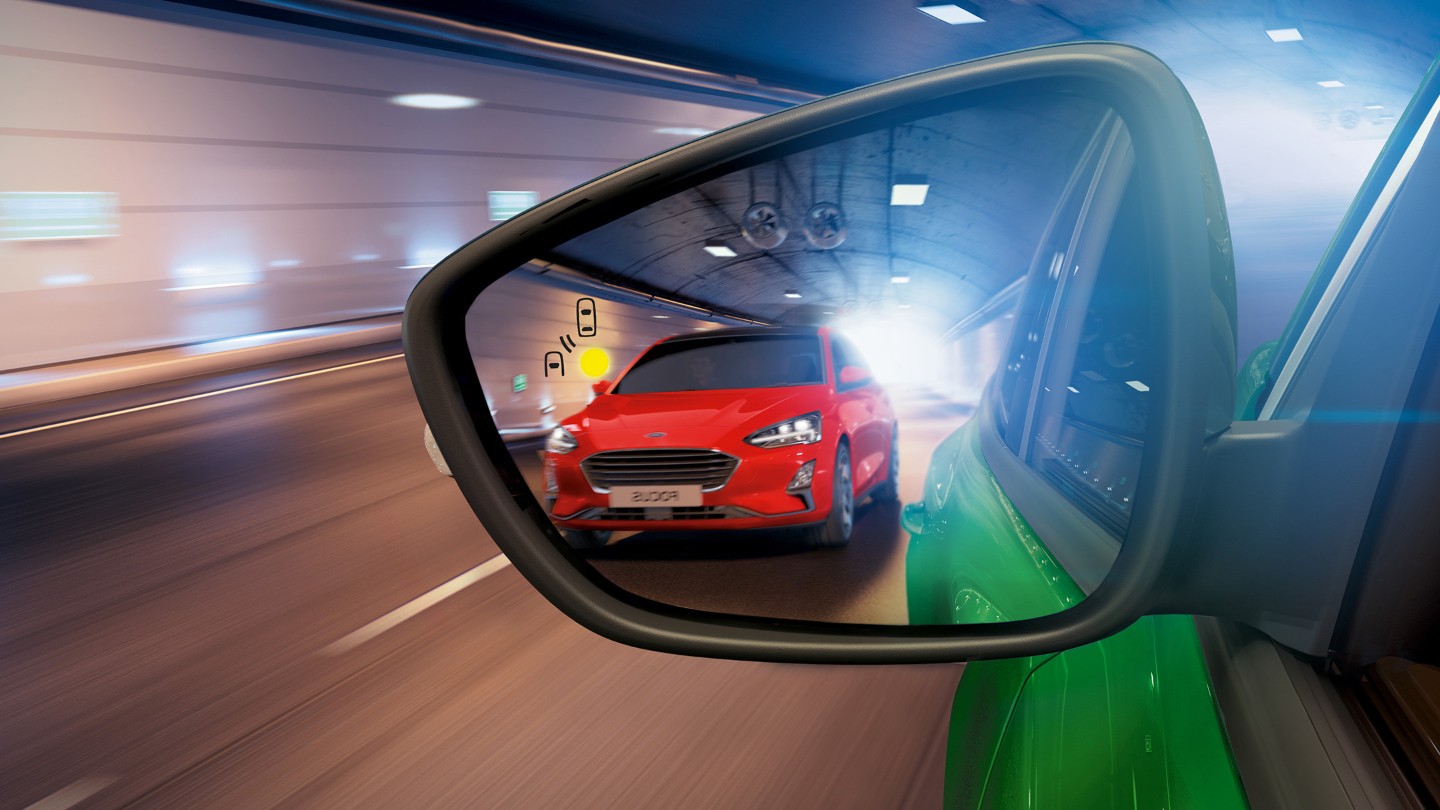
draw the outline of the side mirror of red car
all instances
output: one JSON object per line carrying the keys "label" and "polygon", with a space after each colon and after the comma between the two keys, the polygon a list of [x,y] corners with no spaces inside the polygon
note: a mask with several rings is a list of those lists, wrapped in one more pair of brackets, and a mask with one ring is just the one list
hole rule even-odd
{"label": "side mirror of red car", "polygon": [[855,366],[846,366],[841,369],[839,382],[843,386],[851,386],[863,384],[871,379],[871,375],[869,371],[863,368]]}
{"label": "side mirror of red car", "polygon": [[591,388],[595,395],[602,395],[608,392],[613,384],[610,380],[598,380],[591,385]]}

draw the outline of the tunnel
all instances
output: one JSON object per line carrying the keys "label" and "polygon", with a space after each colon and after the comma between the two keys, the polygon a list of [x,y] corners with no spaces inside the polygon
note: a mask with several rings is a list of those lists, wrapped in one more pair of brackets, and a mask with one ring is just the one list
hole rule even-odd
{"label": "tunnel", "polygon": [[[948,720],[969,663],[876,667],[775,664],[669,656],[615,644],[576,625],[526,582],[431,457],[401,338],[404,303],[419,280],[475,239],[552,198],[657,153],[838,92],[968,59],[1062,42],[1112,40],[1141,46],[1170,66],[1191,96],[1215,156],[1238,295],[1236,361],[1278,338],[1440,47],[1440,13],[1424,4],[1315,2],[1218,9],[1197,0],[1150,5],[1072,0],[966,3],[975,19],[952,25],[907,3],[595,3],[302,0],[0,0],[0,560],[0,807],[444,806],[449,807],[932,807],[944,802]],[[534,515],[571,556],[615,588],[679,610],[865,625],[921,624],[905,582],[916,533],[902,513],[951,480],[960,441],[1006,365],[1030,362],[1026,287],[1061,274],[1052,245],[1080,174],[1101,195],[1099,146],[1121,138],[1111,116],[1065,97],[1037,105],[1009,97],[973,110],[853,131],[799,151],[726,167],[496,269],[466,317],[465,341],[485,403],[476,428],[495,432],[517,510]],[[1123,528],[1134,458],[1085,449],[1097,461],[1067,485]],[[1098,347],[1075,386],[1131,408],[1149,379]],[[625,507],[609,496],[653,485],[626,454],[700,470],[674,504]],[[678,363],[644,383],[644,367],[700,347],[719,352],[722,386]],[[841,465],[858,484],[844,544],[825,534]],[[1045,558],[1093,589],[1105,573],[1082,548]],[[865,435],[838,414],[862,389],[884,424]],[[1056,467],[1085,440],[1060,430],[1042,451]],[[633,434],[603,446],[586,422]],[[695,404],[625,411],[645,396]],[[824,441],[784,444],[810,430]]]}

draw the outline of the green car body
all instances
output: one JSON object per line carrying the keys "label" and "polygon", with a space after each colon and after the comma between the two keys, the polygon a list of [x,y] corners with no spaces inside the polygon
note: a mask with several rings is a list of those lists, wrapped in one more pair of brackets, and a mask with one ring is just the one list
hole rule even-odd
{"label": "green car body", "polygon": [[[1113,637],[1055,654],[969,663],[952,705],[946,760],[945,799],[946,808],[1248,807],[1216,703],[1192,616],[1147,616]],[[980,451],[974,419],[943,441],[932,458],[922,501],[906,507],[903,521],[911,536],[907,560],[907,595],[911,624],[938,624],[1010,621],[1051,614],[1075,605],[1085,596],[1003,492]],[[1236,418],[1251,419],[1276,343],[1259,346],[1239,372]]]}

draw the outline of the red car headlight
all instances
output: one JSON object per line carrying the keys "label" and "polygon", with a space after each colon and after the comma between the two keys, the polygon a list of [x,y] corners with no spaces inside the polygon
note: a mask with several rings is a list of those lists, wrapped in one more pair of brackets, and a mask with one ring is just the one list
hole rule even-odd
{"label": "red car headlight", "polygon": [[756,446],[767,448],[816,443],[821,440],[821,417],[819,412],[811,412],[767,427],[748,436],[744,441]]}

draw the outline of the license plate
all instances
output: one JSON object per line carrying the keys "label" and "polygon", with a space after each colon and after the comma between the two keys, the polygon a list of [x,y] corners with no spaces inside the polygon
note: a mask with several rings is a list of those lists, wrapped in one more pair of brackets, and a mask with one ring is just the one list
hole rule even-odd
{"label": "license plate", "polygon": [[639,487],[623,486],[612,487],[609,494],[609,503],[612,508],[694,507],[703,505],[702,487],[698,485],[679,485],[675,486],[643,486]]}

